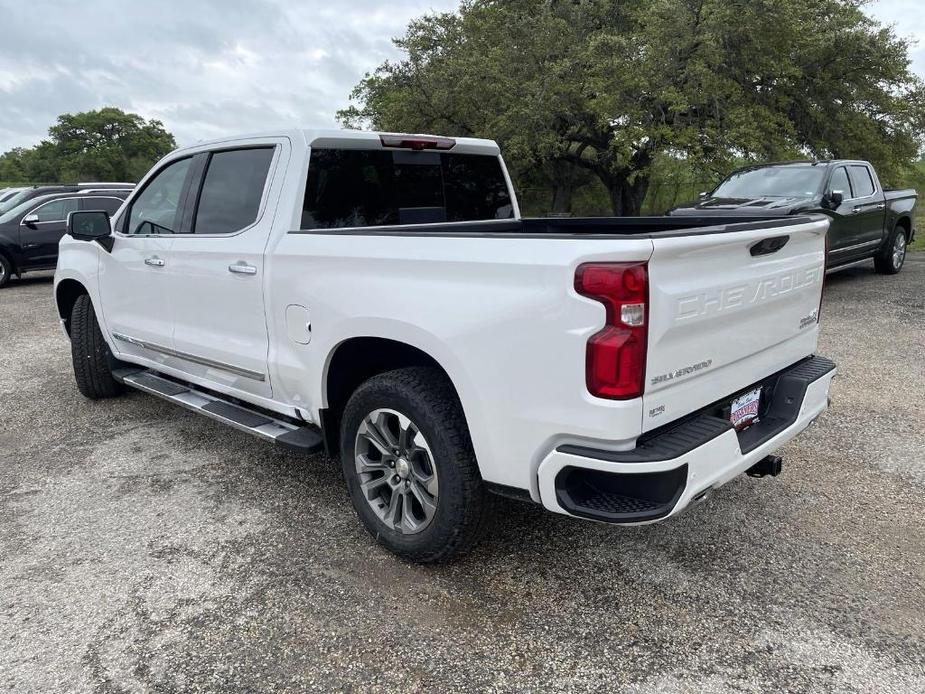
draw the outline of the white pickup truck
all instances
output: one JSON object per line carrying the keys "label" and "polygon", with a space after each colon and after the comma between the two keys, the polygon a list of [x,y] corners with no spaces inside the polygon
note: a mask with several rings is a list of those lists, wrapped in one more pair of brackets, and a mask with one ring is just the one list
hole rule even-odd
{"label": "white pickup truck", "polygon": [[70,339],[78,388],[88,398],[112,397],[130,386],[297,451],[324,450],[340,459],[353,505],[370,534],[390,549],[415,561],[443,561],[467,549],[478,536],[494,493],[531,500],[561,514],[619,524],[645,523],[671,517],[743,471],[757,477],[780,472],[775,450],[808,426],[826,409],[835,365],[815,354],[824,274],[826,219],[822,217],[522,219],[498,146],[491,141],[363,132],[300,130],[205,143],[173,152],[155,166],[111,219],[105,212],[73,212],[61,247],[54,288],[58,313]]}

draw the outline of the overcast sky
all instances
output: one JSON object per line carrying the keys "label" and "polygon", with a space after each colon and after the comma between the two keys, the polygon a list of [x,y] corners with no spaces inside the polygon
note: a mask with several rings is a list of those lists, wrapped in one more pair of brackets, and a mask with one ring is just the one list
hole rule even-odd
{"label": "overcast sky", "polygon": [[[397,54],[389,39],[402,33],[409,20],[424,13],[456,8],[458,0],[54,0],[0,0],[0,153],[14,146],[32,146],[44,137],[57,115],[111,105],[162,121],[182,145],[227,134],[294,126],[335,127],[334,112],[346,104],[349,92],[365,72]],[[914,69],[925,77],[925,19],[920,0],[877,0],[868,10],[884,22],[896,23],[901,34],[919,40],[913,51]]]}

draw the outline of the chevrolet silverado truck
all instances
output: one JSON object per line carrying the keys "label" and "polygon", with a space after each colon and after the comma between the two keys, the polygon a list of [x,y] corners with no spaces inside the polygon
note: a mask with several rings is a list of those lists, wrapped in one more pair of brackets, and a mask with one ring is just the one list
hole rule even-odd
{"label": "chevrolet silverado truck", "polygon": [[590,219],[523,219],[497,145],[488,140],[362,132],[300,130],[207,143],[176,151],[157,164],[111,218],[105,211],[75,211],[61,245],[53,294],[70,344],[77,387],[89,399],[116,396],[131,387],[287,448],[338,457],[352,504],[371,536],[402,556],[421,562],[446,561],[474,544],[496,494],[531,500],[558,514],[618,524],[648,523],[674,516],[743,472],[758,477],[781,471],[774,451],[812,423],[827,407],[835,364],[816,353],[828,218],[796,215],[772,220],[726,217]]}
{"label": "chevrolet silverado truck", "polygon": [[916,233],[914,225],[917,192],[912,189],[883,189],[874,168],[867,162],[852,160],[798,161],[746,167],[733,172],[710,193],[702,193],[698,201],[679,206],[669,211],[669,215],[751,215],[766,217],[788,215],[823,214],[830,218],[827,269],[839,269],[873,259],[877,271],[883,274],[897,274],[903,266],[907,248]]}

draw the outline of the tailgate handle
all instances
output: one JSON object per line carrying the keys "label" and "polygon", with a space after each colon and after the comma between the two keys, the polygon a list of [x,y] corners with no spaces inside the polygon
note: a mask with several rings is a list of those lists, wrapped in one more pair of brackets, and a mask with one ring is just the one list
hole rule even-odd
{"label": "tailgate handle", "polygon": [[764,239],[754,244],[750,247],[750,252],[753,257],[775,253],[785,246],[791,237],[787,236],[778,236]]}

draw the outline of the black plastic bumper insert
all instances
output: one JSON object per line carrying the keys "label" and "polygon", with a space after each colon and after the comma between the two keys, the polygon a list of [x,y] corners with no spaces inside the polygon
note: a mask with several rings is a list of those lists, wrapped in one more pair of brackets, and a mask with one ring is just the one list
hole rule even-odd
{"label": "black plastic bumper insert", "polygon": [[615,473],[568,466],[563,468],[556,477],[555,486],[559,505],[573,515],[608,522],[631,523],[658,519],[668,515],[680,499],[686,485],[688,469],[686,464],[672,470],[644,473]]}

